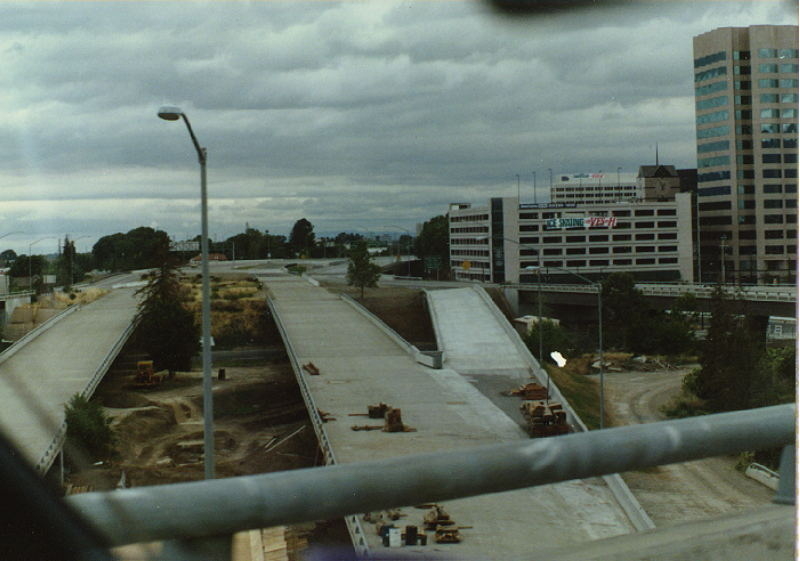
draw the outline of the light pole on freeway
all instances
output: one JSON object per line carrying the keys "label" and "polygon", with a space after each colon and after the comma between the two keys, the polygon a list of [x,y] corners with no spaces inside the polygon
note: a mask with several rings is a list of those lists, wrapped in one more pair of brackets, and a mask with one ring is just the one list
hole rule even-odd
{"label": "light pole on freeway", "polygon": [[182,118],[185,123],[198,156],[201,172],[201,243],[202,307],[202,352],[203,374],[203,407],[204,429],[204,469],[206,480],[215,478],[214,469],[213,398],[212,392],[213,388],[211,374],[211,330],[210,287],[208,249],[208,221],[206,172],[207,150],[199,144],[187,116],[180,108],[172,106],[163,106],[158,111],[159,118],[169,121],[176,121]]}

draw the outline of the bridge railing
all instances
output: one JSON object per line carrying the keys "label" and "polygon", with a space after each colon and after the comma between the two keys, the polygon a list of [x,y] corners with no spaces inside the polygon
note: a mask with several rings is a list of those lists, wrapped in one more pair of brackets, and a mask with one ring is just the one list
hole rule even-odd
{"label": "bridge railing", "polygon": [[[111,365],[131,335],[138,325],[139,320],[138,315],[125,330],[108,352],[81,393],[84,397],[88,398],[92,396],[96,388],[105,375]],[[65,419],[58,427],[50,443],[35,465],[36,470],[40,473],[46,473],[52,465],[57,455],[61,450],[66,440],[67,424]]]}
{"label": "bridge railing", "polygon": [[[402,506],[443,501],[699,459],[750,450],[792,445],[795,437],[795,404],[617,428],[461,450],[225,479],[68,496],[67,502],[105,534],[112,546],[169,539],[178,545],[169,551],[182,551],[184,561],[229,558],[230,547],[220,547],[222,537],[240,531],[316,520],[346,517]],[[789,473],[793,458],[785,462]]]}
{"label": "bridge railing", "polygon": [[[746,300],[755,301],[784,302],[791,303],[797,301],[797,287],[785,285],[775,286],[768,285],[760,286],[731,286],[725,287],[728,294],[736,295]],[[712,298],[716,285],[697,284],[637,283],[636,287],[645,295],[651,296],[678,297],[687,293],[692,294],[696,297],[706,299]],[[542,283],[541,291],[553,292],[596,293],[596,287],[586,284],[560,283]],[[538,285],[533,283],[503,285],[506,287],[521,290],[538,290]]]}

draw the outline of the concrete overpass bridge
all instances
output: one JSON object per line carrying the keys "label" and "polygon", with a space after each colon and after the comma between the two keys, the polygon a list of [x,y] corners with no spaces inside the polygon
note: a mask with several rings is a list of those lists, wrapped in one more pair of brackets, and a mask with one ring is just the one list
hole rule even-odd
{"label": "concrete overpass bridge", "polygon": [[90,397],[132,332],[136,306],[133,288],[117,289],[87,305],[71,307],[42,324],[22,338],[0,355],[0,424],[5,435],[13,441],[21,455],[41,474],[46,473],[60,454],[65,438],[64,404],[77,393]]}
{"label": "concrete overpass bridge", "polygon": [[[360,320],[330,321],[326,314],[341,303],[328,297],[310,298],[305,286],[295,293],[296,277],[286,284],[273,283],[277,305],[295,308],[284,316],[290,329],[304,332],[293,352],[298,369],[304,360],[314,360],[322,374],[305,377],[322,403],[308,412],[327,428],[320,444],[337,465],[332,468],[194,484],[93,494],[71,498],[69,503],[97,526],[113,545],[162,539],[187,540],[181,559],[227,559],[219,537],[233,531],[345,514],[355,526],[362,511],[446,499],[459,524],[482,520],[471,539],[494,559],[501,550],[491,536],[495,529],[513,525],[521,558],[531,558],[533,532],[542,533],[548,545],[566,553],[551,558],[575,559],[577,548],[585,553],[580,559],[640,559],[639,553],[653,552],[649,559],[674,559],[691,550],[694,554],[716,552],[714,559],[744,559],[738,544],[743,539],[783,556],[789,549],[780,538],[792,524],[792,508],[772,509],[762,515],[725,524],[726,534],[715,533],[719,524],[651,535],[641,540],[614,542],[601,538],[619,534],[626,521],[613,517],[590,476],[722,453],[765,442],[775,445],[791,442],[793,409],[714,421],[713,416],[702,419],[702,430],[673,423],[668,427],[616,429],[537,442],[521,438],[513,424],[496,413],[458,376],[441,370],[441,377],[421,376],[406,366],[408,353],[384,342],[388,334],[360,333]],[[131,289],[120,289],[91,305],[59,317],[55,325],[2,360],[0,378],[10,375],[13,357],[29,352],[50,356],[50,360],[13,372],[24,383],[2,388],[0,422],[28,460],[42,471],[56,458],[60,428],[58,414],[42,415],[43,410],[63,412],[63,402],[78,391],[93,391],[114,348],[121,347],[135,308]],[[346,414],[381,397],[404,410],[404,421],[418,431],[394,434],[351,431]],[[77,373],[67,364],[100,349],[105,358],[96,355]],[[489,494],[460,500],[490,487],[505,492],[494,508]],[[15,401],[38,407],[20,423]],[[339,420],[324,423],[319,409],[335,409]],[[622,453],[628,442],[642,447],[632,460]],[[365,357],[361,351],[374,343],[381,349],[376,359]],[[564,495],[547,491],[555,481],[564,481]],[[564,480],[590,477],[586,489]],[[345,436],[341,446],[330,447],[334,432]],[[518,457],[504,455],[511,446],[522,451]],[[395,437],[389,455],[377,454]],[[44,437],[28,426],[46,426]],[[457,442],[456,449],[445,458],[443,450]],[[363,371],[375,384],[356,378]],[[579,513],[579,520],[569,519],[570,508]],[[608,557],[597,557],[589,552],[603,551]],[[350,336],[347,346],[340,343],[341,336]],[[468,437],[463,443],[457,439],[466,430]],[[72,337],[53,337],[60,331]],[[440,393],[451,397],[442,403]],[[364,541],[377,537],[363,534]],[[35,370],[50,374],[42,378]]]}

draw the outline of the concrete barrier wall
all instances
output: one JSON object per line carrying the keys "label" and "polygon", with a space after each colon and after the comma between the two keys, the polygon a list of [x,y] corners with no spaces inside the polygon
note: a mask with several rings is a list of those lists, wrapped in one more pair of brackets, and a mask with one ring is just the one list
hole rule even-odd
{"label": "concrete barrier wall", "polygon": [[50,318],[23,336],[0,354],[0,364],[12,356],[28,343],[52,327],[62,319],[79,310],[81,306],[71,306]]}
{"label": "concrete barrier wall", "polygon": [[415,346],[411,344],[390,327],[351,297],[345,294],[341,294],[340,298],[347,303],[379,329],[414,358],[416,362],[425,366],[436,369],[441,369],[445,353],[441,352],[426,353],[421,351]]}

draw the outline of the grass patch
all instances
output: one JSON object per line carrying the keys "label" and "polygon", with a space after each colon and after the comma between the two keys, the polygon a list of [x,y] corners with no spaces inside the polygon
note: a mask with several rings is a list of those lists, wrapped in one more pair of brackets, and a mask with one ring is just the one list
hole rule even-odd
{"label": "grass patch", "polygon": [[[588,428],[593,429],[599,428],[600,413],[599,408],[599,386],[594,379],[586,376],[590,367],[591,361],[591,356],[582,356],[574,359],[570,359],[564,368],[559,368],[553,365],[544,365],[551,378],[569,403]],[[606,413],[605,426],[610,426],[608,415]]]}

